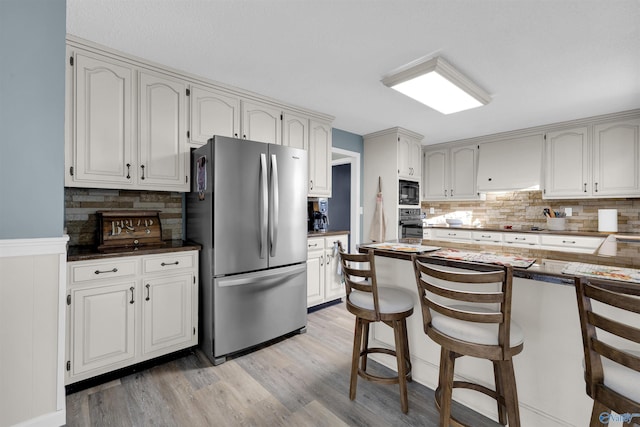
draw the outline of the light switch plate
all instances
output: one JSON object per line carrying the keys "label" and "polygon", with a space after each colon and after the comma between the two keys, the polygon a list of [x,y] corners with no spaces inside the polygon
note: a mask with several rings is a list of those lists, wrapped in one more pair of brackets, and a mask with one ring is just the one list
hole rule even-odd
{"label": "light switch plate", "polygon": [[429,213],[431,214],[435,214],[435,209],[434,207],[430,207],[429,209]]}
{"label": "light switch plate", "polygon": [[572,215],[572,208],[564,208],[564,212],[566,216],[567,217],[571,217]]}

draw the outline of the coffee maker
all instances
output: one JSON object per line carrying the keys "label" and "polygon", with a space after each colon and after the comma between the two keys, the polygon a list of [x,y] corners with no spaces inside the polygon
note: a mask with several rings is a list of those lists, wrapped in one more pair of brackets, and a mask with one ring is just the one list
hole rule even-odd
{"label": "coffee maker", "polygon": [[328,216],[328,199],[324,198],[319,198],[308,201],[308,232],[327,232],[329,223]]}

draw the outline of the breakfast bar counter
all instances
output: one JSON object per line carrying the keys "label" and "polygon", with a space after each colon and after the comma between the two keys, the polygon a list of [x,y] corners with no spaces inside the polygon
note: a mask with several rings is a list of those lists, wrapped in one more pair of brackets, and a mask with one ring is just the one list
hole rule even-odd
{"label": "breakfast bar counter", "polygon": [[[533,257],[535,262],[527,268],[514,267],[512,311],[512,319],[522,327],[525,337],[523,352],[514,358],[514,362],[522,426],[580,426],[589,424],[592,401],[586,394],[582,368],[583,350],[574,283],[574,275],[562,273],[570,263],[590,261],[601,258],[576,259],[574,254],[550,253],[554,258],[544,259]],[[407,323],[414,380],[433,389],[437,388],[440,348],[424,332],[420,310],[415,310]],[[374,249],[378,282],[381,286],[392,285],[406,289],[414,295],[415,307],[419,307],[417,288],[410,255],[407,251],[378,248]],[[456,363],[456,379],[475,382],[493,388],[493,371],[487,361],[463,356]],[[481,394],[462,389],[454,391],[454,398],[465,405],[496,420],[497,414],[495,403]],[[384,325],[372,325],[370,340],[372,345],[393,347],[394,339],[392,330]],[[415,243],[462,251],[482,253],[477,246],[423,240]],[[394,370],[395,361],[382,355],[374,359]],[[530,257],[532,253],[519,253],[516,258]],[[622,268],[637,268],[634,263],[618,266]],[[359,252],[367,251],[367,244],[359,246]],[[614,260],[603,256],[601,260]]]}

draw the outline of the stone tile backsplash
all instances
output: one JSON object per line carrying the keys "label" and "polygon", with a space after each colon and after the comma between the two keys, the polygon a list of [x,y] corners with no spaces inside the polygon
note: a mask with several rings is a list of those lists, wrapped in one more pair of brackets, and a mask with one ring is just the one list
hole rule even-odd
{"label": "stone tile backsplash", "polygon": [[[598,209],[618,209],[618,232],[627,233],[640,233],[640,199],[588,199],[542,200],[542,191],[523,191],[506,193],[487,193],[486,200],[421,202],[422,211],[430,222],[444,222],[444,218],[461,218],[469,225],[477,225],[490,228],[502,228],[506,225],[510,225],[515,229],[529,230],[533,227],[547,228],[543,208],[549,208],[555,211],[562,211],[566,208],[572,208],[572,216],[566,219],[566,229],[570,231],[581,231],[585,232],[598,231]],[[430,208],[434,208],[435,214],[429,214]]]}
{"label": "stone tile backsplash", "polygon": [[72,188],[65,188],[65,226],[70,239],[69,245],[98,245],[98,228],[96,211],[103,210],[129,210],[133,209],[148,210],[158,210],[161,222],[163,240],[182,240],[182,222],[183,198],[181,193],[167,192]]}

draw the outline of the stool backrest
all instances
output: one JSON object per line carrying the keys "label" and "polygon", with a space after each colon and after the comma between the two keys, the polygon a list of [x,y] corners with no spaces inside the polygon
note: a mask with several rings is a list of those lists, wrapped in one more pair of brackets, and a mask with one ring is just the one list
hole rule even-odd
{"label": "stool backrest", "polygon": [[[344,252],[341,244],[339,244],[340,257],[341,261],[347,296],[346,301],[349,306],[349,297],[352,291],[366,292],[372,294],[375,316],[375,320],[379,320],[380,316],[377,284],[373,249],[369,249],[367,253],[352,254]],[[358,307],[352,306],[352,311],[358,311]],[[362,312],[361,314],[367,318],[366,313]]]}
{"label": "stool backrest", "polygon": [[[432,337],[440,333],[432,327],[432,311],[447,317],[468,322],[497,324],[498,342],[496,346],[478,346],[478,357],[506,358],[511,347],[510,336],[512,281],[513,271],[511,265],[498,265],[440,259],[434,257],[413,255],[412,258],[422,312],[425,333]],[[484,310],[476,309],[480,307]]]}
{"label": "stool backrest", "polygon": [[585,378],[588,395],[618,413],[640,412],[640,402],[631,400],[606,386],[602,358],[606,358],[635,371],[640,372],[640,353],[626,350],[625,345],[635,343],[635,348],[640,348],[640,288],[638,284],[586,278],[576,279],[576,291],[583,342],[585,363]]}

